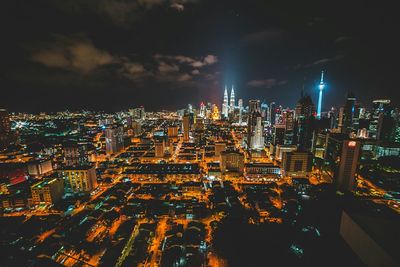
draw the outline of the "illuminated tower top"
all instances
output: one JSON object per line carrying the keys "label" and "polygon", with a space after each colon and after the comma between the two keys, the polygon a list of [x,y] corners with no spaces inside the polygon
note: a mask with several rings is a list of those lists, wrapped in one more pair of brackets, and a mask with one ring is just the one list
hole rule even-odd
{"label": "illuminated tower top", "polygon": [[325,89],[324,76],[324,71],[321,72],[321,77],[320,82],[318,86],[319,92],[318,104],[317,111],[317,117],[320,118],[321,118],[322,101],[322,94],[324,87]]}
{"label": "illuminated tower top", "polygon": [[228,117],[228,110],[229,106],[228,99],[227,87],[225,86],[224,96],[222,108],[222,113],[224,117]]}
{"label": "illuminated tower top", "polygon": [[233,112],[234,111],[235,103],[235,98],[234,87],[232,84],[232,87],[230,97],[230,112]]}

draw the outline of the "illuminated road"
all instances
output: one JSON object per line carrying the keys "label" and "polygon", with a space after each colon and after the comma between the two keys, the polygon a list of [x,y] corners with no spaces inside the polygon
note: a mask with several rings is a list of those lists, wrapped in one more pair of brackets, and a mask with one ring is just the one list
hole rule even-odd
{"label": "illuminated road", "polygon": [[119,258],[118,258],[117,262],[115,266],[118,267],[122,266],[127,256],[129,255],[133,248],[133,244],[136,238],[139,233],[139,230],[140,224],[144,222],[144,219],[141,220],[136,224],[131,234],[129,239],[123,249]]}
{"label": "illuminated road", "polygon": [[149,251],[153,253],[151,259],[145,266],[153,267],[158,265],[157,258],[158,260],[160,253],[161,255],[160,246],[161,244],[164,239],[165,235],[166,230],[167,232],[168,227],[167,222],[167,218],[162,218],[158,223],[152,245],[150,247]]}

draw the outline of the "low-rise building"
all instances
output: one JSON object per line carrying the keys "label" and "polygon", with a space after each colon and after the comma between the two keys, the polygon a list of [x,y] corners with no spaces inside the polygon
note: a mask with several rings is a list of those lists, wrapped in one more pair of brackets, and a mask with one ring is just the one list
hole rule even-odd
{"label": "low-rise building", "polygon": [[54,179],[46,179],[33,185],[31,188],[32,200],[32,204],[41,204],[39,203],[53,204],[57,202],[57,201],[61,199],[64,193],[64,182],[62,179],[56,178],[52,178]]}
{"label": "low-rise building", "polygon": [[97,178],[95,168],[94,166],[88,166],[84,166],[66,167],[58,171],[60,176],[64,179],[66,190],[74,192],[89,192],[97,188]]}
{"label": "low-rise building", "polygon": [[291,152],[287,152],[283,154],[282,164],[283,168],[283,171],[284,175],[291,176],[295,176],[300,177],[309,176],[312,170],[312,166],[313,154],[310,152],[306,152],[295,151]]}
{"label": "low-rise building", "polygon": [[54,170],[53,169],[52,163],[50,159],[42,159],[40,160],[35,160],[29,161],[27,165],[28,173],[29,175],[34,176],[42,176],[50,173]]}
{"label": "low-rise building", "polygon": [[220,158],[220,165],[222,174],[224,174],[228,172],[242,174],[244,170],[244,156],[241,152],[233,150],[229,150],[221,152]]}
{"label": "low-rise building", "polygon": [[126,168],[124,172],[128,176],[136,180],[140,180],[141,179],[145,180],[150,179],[169,180],[174,181],[197,181],[200,177],[200,168],[198,164],[194,163],[183,163],[185,164],[177,163],[169,163],[167,164],[163,163],[159,164],[153,163],[138,163]]}
{"label": "low-rise building", "polygon": [[261,181],[274,182],[278,181],[281,177],[281,168],[271,163],[248,163],[246,164],[245,165],[245,177],[247,180],[256,181]]}

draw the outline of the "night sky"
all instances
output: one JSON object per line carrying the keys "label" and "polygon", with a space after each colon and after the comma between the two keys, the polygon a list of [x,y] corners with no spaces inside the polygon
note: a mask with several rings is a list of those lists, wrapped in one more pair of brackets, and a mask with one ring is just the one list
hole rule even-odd
{"label": "night sky", "polygon": [[114,111],[142,105],[148,110],[175,109],[184,107],[189,103],[197,105],[202,101],[210,101],[220,106],[224,85],[235,85],[237,98],[243,98],[246,103],[251,97],[269,102],[274,101],[285,106],[293,106],[298,99],[303,84],[316,103],[317,92],[315,85],[318,81],[321,69],[325,71],[328,85],[325,94],[324,108],[341,105],[347,91],[352,91],[364,105],[370,105],[373,98],[391,98],[395,104],[399,103],[399,22],[397,8],[385,1],[368,4],[363,1],[345,1],[187,0],[3,0],[1,6],[1,33],[0,86],[1,90],[0,105],[12,111],[51,111],[84,109]]}

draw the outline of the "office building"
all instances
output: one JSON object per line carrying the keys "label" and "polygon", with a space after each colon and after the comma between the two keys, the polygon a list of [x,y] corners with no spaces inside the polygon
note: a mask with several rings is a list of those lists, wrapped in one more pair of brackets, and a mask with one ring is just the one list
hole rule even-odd
{"label": "office building", "polygon": [[64,193],[64,183],[63,179],[55,178],[51,179],[46,179],[37,183],[32,186],[31,187],[32,200],[32,204],[36,205],[39,204],[54,204],[59,201],[62,197]]}
{"label": "office building", "polygon": [[65,186],[68,191],[77,192],[90,192],[96,188],[97,188],[97,177],[96,172],[94,166],[75,166],[73,167],[66,167],[62,169],[58,170],[60,177],[64,179]]}
{"label": "office building", "polygon": [[279,124],[275,124],[273,127],[273,143],[276,147],[276,145],[281,145],[285,144],[285,134],[286,130],[285,125]]}
{"label": "office building", "polygon": [[145,120],[146,116],[145,110],[144,107],[137,107],[139,108],[130,109],[129,112],[132,118],[132,119],[137,120],[141,120],[141,121]]}
{"label": "office building", "polygon": [[81,145],[73,143],[69,143],[71,144],[65,144],[63,147],[64,161],[65,166],[84,165],[88,164],[89,160],[88,154],[88,150],[86,145]]}
{"label": "office building", "polygon": [[185,113],[182,119],[183,136],[183,140],[184,142],[188,142],[190,138],[190,125],[190,117],[188,113]]}
{"label": "office building", "polygon": [[122,151],[124,147],[123,142],[123,128],[120,126],[115,126],[105,129],[106,154],[114,154]]}
{"label": "office building", "polygon": [[252,181],[277,182],[281,177],[281,168],[271,163],[255,163],[251,162],[253,163],[246,163],[245,166],[245,170],[244,175],[247,180]]}
{"label": "office building", "polygon": [[178,126],[174,126],[176,125],[172,126],[169,126],[167,130],[168,139],[169,138],[174,138],[178,137]]}
{"label": "office building", "polygon": [[297,145],[299,150],[308,151],[310,150],[312,142],[312,135],[314,124],[314,118],[315,120],[314,114],[315,110],[314,109],[314,105],[310,96],[308,95],[304,95],[302,91],[301,97],[296,106],[295,113],[295,119],[293,143]]}
{"label": "office building", "polygon": [[373,101],[373,108],[371,114],[371,118],[369,124],[369,136],[372,138],[377,138],[378,130],[379,118],[381,113],[387,114],[389,110],[391,105],[391,101],[388,99],[379,99]]}
{"label": "office building", "polygon": [[216,142],[215,145],[215,156],[219,157],[222,154],[220,153],[226,150],[226,143],[224,142]]}
{"label": "office building", "polygon": [[360,155],[360,142],[355,140],[349,140],[347,134],[329,134],[327,141],[327,145],[326,149],[325,160],[326,165],[329,169],[329,171],[332,175],[334,179],[334,182],[339,190],[346,191],[353,190],[355,186],[355,178],[356,172],[358,168],[358,163]]}
{"label": "office building", "polygon": [[221,172],[224,174],[228,172],[232,172],[240,174],[242,174],[244,170],[244,154],[238,151],[228,150],[226,151],[221,152],[220,157],[220,164]]}
{"label": "office building", "polygon": [[143,133],[142,128],[142,124],[141,120],[133,120],[131,124],[131,129],[132,127],[134,137],[138,137],[139,136]]}
{"label": "office building", "polygon": [[313,155],[311,152],[293,151],[294,152],[289,152],[283,153],[282,163],[284,176],[285,175],[289,176],[302,177],[308,177],[312,171],[312,167]]}
{"label": "office building", "polygon": [[268,117],[268,121],[269,121],[271,126],[275,125],[276,106],[275,102],[271,102],[269,108]]}
{"label": "office building", "polygon": [[340,160],[337,178],[337,185],[340,190],[353,190],[355,186],[355,178],[356,172],[358,168],[358,163],[360,155],[360,142],[352,140],[346,140],[343,144]]}
{"label": "office building", "polygon": [[398,115],[396,115],[392,107],[386,107],[385,110],[379,113],[377,128],[376,133],[376,139],[381,142],[388,142],[388,143],[397,141],[396,140],[396,131],[398,127]]}
{"label": "office building", "polygon": [[242,124],[243,118],[243,99],[239,99],[238,101],[239,115],[239,124]]}
{"label": "office building", "polygon": [[264,148],[263,123],[261,114],[260,109],[260,101],[258,100],[250,100],[249,103],[248,127],[248,129],[247,144],[250,149],[255,149],[255,150]]}
{"label": "office building", "polygon": [[343,129],[341,130],[345,133],[350,133],[354,128],[353,121],[355,116],[355,112],[356,106],[355,108],[356,103],[356,99],[353,93],[349,92],[347,95],[346,101],[344,107],[343,106],[342,121]]}
{"label": "office building", "polygon": [[155,157],[159,158],[163,158],[165,153],[165,145],[164,141],[159,141],[155,142]]}

